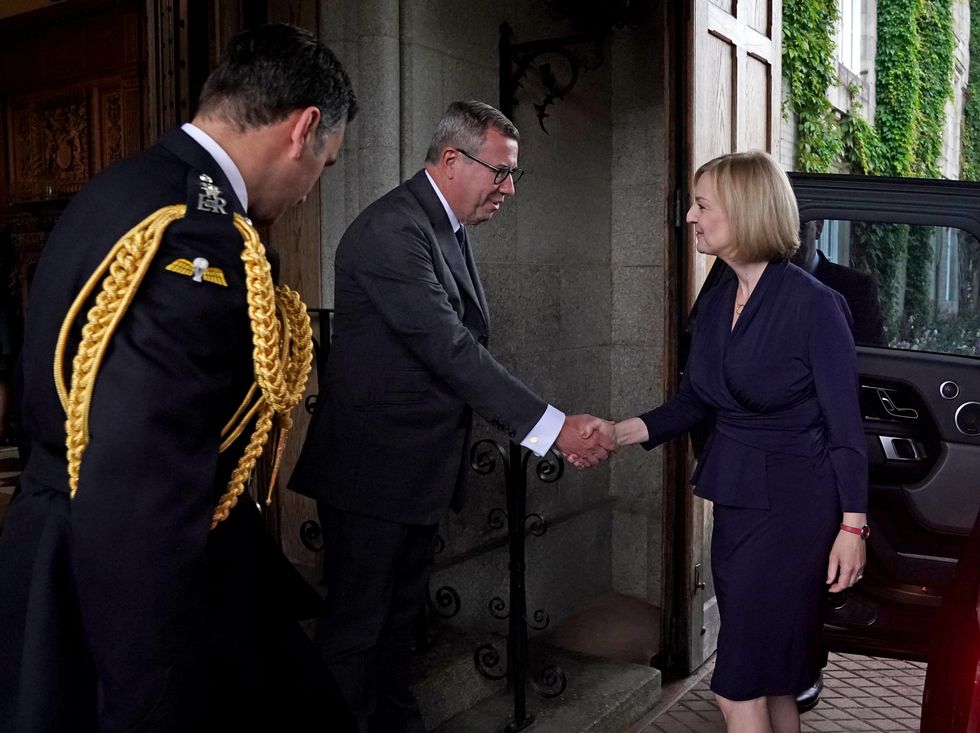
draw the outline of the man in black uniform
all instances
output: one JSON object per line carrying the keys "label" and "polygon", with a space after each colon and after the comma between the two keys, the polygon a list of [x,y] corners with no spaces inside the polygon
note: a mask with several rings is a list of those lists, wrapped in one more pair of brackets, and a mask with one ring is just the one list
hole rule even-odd
{"label": "man in black uniform", "polygon": [[[256,380],[266,396],[253,355],[254,316],[248,315],[254,281],[271,281],[261,252],[246,282],[241,216],[269,223],[306,196],[326,165],[334,163],[357,104],[348,78],[335,56],[306,31],[275,24],[238,35],[206,84],[194,122],[168,134],[143,154],[108,168],[79,193],[59,221],[44,250],[33,283],[23,353],[23,413],[31,445],[18,496],[11,503],[0,544],[0,732],[293,730],[311,716],[332,721],[331,730],[350,730],[350,716],[296,619],[318,614],[320,602],[266,534],[254,504],[245,496],[225,516],[215,511],[252,430],[248,423],[238,440],[223,431]],[[119,239],[163,207],[186,204],[186,213],[168,226],[131,300],[87,377],[72,376],[72,394],[89,386],[90,401],[80,405],[85,446],[70,499],[64,401],[51,374],[61,368],[70,376],[94,296],[87,299],[74,320],[67,312]],[[73,323],[62,355],[56,347],[63,323]],[[130,264],[124,254],[113,268],[126,269]]]}

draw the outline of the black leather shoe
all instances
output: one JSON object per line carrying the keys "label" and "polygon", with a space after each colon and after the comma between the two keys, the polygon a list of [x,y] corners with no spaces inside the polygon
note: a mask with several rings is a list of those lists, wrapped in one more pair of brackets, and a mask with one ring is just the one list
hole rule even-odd
{"label": "black leather shoe", "polygon": [[824,688],[822,670],[813,684],[796,697],[796,701],[799,712],[802,713],[812,709],[817,705],[821,693]]}

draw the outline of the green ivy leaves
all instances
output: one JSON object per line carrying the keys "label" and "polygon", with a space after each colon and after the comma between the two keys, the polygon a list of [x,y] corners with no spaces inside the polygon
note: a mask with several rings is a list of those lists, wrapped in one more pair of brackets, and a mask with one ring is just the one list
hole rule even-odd
{"label": "green ivy leaves", "polygon": [[[876,110],[873,128],[858,114],[857,89],[851,89],[852,108],[838,117],[827,98],[827,89],[838,82],[833,40],[837,16],[837,0],[783,0],[783,71],[788,84],[788,106],[797,116],[797,169],[809,172],[828,172],[843,164],[856,173],[901,176],[938,176],[942,149],[946,102],[952,97],[953,44],[951,0],[879,0],[877,5]],[[977,152],[972,170],[980,177],[980,101],[974,101],[972,118],[979,129],[969,138]]]}
{"label": "green ivy leaves", "polygon": [[965,180],[980,180],[980,0],[970,0],[970,57],[969,80],[966,92],[962,138],[961,178]]}
{"label": "green ivy leaves", "polygon": [[783,46],[782,69],[789,86],[789,106],[797,114],[798,134],[797,154],[799,170],[807,172],[829,172],[842,153],[844,148],[832,107],[827,97],[827,89],[838,82],[833,52],[835,47],[833,39],[834,24],[838,16],[836,0],[785,0],[783,4]]}

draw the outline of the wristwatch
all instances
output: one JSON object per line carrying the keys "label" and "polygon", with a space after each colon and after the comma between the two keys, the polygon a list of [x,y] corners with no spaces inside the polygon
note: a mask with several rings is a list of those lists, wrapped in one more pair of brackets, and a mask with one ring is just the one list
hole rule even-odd
{"label": "wristwatch", "polygon": [[862,540],[867,540],[870,535],[870,527],[866,524],[859,528],[842,523],[840,526],[840,530],[859,535]]}

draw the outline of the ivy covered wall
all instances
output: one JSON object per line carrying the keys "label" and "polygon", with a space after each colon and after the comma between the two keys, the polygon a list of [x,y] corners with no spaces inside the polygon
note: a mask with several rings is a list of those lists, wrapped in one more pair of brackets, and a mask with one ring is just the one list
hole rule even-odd
{"label": "ivy covered wall", "polygon": [[961,166],[961,179],[975,181],[980,180],[980,0],[970,0],[970,35],[969,44],[970,48],[969,79],[966,91],[963,120]]}
{"label": "ivy covered wall", "polygon": [[954,38],[951,0],[877,0],[877,46],[875,50],[875,117],[873,126],[862,118],[854,89],[850,111],[834,110],[827,97],[828,89],[838,83],[834,37],[838,11],[837,0],[783,0],[783,71],[788,91],[787,106],[797,119],[797,170],[809,172],[828,172],[843,167],[854,172],[878,175],[938,177],[947,102],[952,96]]}
{"label": "ivy covered wall", "polygon": [[[877,0],[874,96],[876,113],[870,122],[863,116],[857,87],[849,87],[850,109],[836,110],[828,100],[828,91],[839,84],[834,42],[838,0],[783,0],[783,64],[788,112],[796,119],[796,169],[805,172],[849,171],[855,173],[886,176],[940,177],[947,107],[953,96],[955,37],[953,29],[953,0]],[[946,314],[936,313],[931,295],[938,232],[937,228],[887,224],[855,225],[850,228],[850,264],[876,275],[888,340],[895,345],[924,343],[948,325]],[[964,120],[962,167],[964,177],[980,179],[980,96],[974,90],[980,91],[980,47],[974,43],[980,33],[980,0],[971,1],[971,68]]]}

